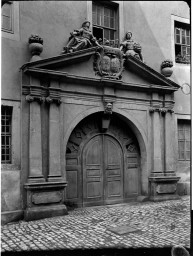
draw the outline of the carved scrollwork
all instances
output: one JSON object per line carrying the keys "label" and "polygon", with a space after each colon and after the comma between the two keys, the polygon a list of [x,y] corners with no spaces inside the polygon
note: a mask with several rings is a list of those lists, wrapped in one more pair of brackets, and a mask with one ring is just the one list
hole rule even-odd
{"label": "carved scrollwork", "polygon": [[45,98],[46,103],[51,104],[53,101],[53,99],[49,96]]}
{"label": "carved scrollwork", "polygon": [[155,109],[153,108],[149,108],[149,112],[152,113],[154,113]]}
{"label": "carved scrollwork", "polygon": [[168,112],[172,114],[173,112],[174,114],[174,110],[172,109],[168,109]]}
{"label": "carved scrollwork", "polygon": [[55,104],[60,105],[62,101],[61,100],[60,98],[54,98],[50,96],[49,96],[48,97],[47,96],[45,100],[46,102],[46,103],[50,104],[53,103],[57,103]]}
{"label": "carved scrollwork", "polygon": [[45,97],[33,96],[29,94],[29,95],[26,96],[26,101],[29,103],[33,102],[34,101],[35,101],[41,104],[43,103],[45,99],[43,98]]}
{"label": "carved scrollwork", "polygon": [[162,114],[166,114],[168,112],[173,113],[175,112],[171,109],[163,108],[156,108],[150,107],[152,108],[149,108],[150,115],[151,114],[155,112],[158,112]]}
{"label": "carved scrollwork", "polygon": [[167,111],[167,109],[165,108],[160,108],[159,110],[161,114],[165,114]]}
{"label": "carved scrollwork", "polygon": [[27,95],[26,97],[26,101],[30,103],[34,101],[34,97],[30,95]]}
{"label": "carved scrollwork", "polygon": [[45,98],[43,97],[34,97],[35,100],[41,104],[45,102]]}

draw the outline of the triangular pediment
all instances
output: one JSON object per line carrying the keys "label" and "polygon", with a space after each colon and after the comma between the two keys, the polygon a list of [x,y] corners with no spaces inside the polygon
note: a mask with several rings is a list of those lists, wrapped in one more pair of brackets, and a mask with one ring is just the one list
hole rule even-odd
{"label": "triangular pediment", "polygon": [[112,85],[121,87],[122,86],[126,88],[129,86],[133,86],[134,89],[141,89],[145,90],[145,88],[151,89],[166,90],[174,91],[178,90],[180,86],[174,82],[168,79],[141,61],[131,56],[127,57],[127,58],[124,64],[124,70],[122,73],[122,79],[107,79],[96,74],[93,67],[94,59],[96,51],[96,47],[92,47],[87,49],[71,53],[64,54],[57,56],[28,63],[24,64],[21,68],[25,73],[37,74],[41,76],[45,75],[53,77],[57,77],[60,79],[64,79],[67,81],[76,80],[80,82],[89,83],[97,83],[102,81],[109,85],[112,83]]}

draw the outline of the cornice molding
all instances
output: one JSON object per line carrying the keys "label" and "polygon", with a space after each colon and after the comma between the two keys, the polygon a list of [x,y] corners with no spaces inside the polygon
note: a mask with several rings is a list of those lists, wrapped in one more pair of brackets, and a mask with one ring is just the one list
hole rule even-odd
{"label": "cornice molding", "polygon": [[136,84],[126,83],[122,81],[117,81],[109,79],[101,78],[92,78],[79,76],[70,74],[66,72],[58,71],[54,70],[58,67],[63,67],[68,66],[75,63],[82,62],[89,59],[92,55],[94,56],[98,47],[92,47],[90,48],[71,53],[64,54],[56,56],[49,58],[27,63],[22,66],[20,70],[27,74],[29,73],[32,75],[43,76],[47,75],[50,77],[68,82],[72,82],[79,83],[83,82],[95,85],[99,84],[103,86],[113,86],[126,89],[133,90],[139,90],[160,91],[173,92],[179,90],[180,86],[148,66],[144,63],[136,58],[132,56],[128,56],[125,62],[125,68],[147,79],[151,83],[145,84]]}
{"label": "cornice molding", "polygon": [[163,87],[166,84],[171,86],[176,87],[177,91],[180,87],[180,85],[179,85],[167,78],[163,75],[159,73],[150,67],[148,66],[144,63],[136,58],[132,56],[128,56],[126,62],[125,60],[126,66],[127,67],[131,70],[138,71],[139,68],[140,70],[140,71],[144,72],[145,75],[147,75],[149,74],[151,79],[155,78],[156,79],[160,81],[160,84],[164,84]]}
{"label": "cornice molding", "polygon": [[44,77],[48,77],[52,79],[56,79],[60,81],[63,81],[67,83],[73,83],[78,84],[91,85],[103,87],[105,86],[120,89],[124,89],[134,91],[139,91],[158,92],[162,92],[171,93],[178,90],[178,88],[173,86],[168,85],[164,85],[148,84],[141,84],[127,83],[122,81],[112,80],[105,78],[96,78],[86,77],[70,74],[66,72],[51,70],[46,69],[34,68],[26,67],[25,69],[25,73],[35,76],[38,76],[39,78]]}
{"label": "cornice molding", "polygon": [[66,65],[80,62],[85,61],[85,60],[90,58],[93,54],[95,54],[97,47],[93,47],[86,49],[71,53],[62,54],[57,56],[52,57],[36,61],[26,63],[19,69],[24,71],[25,72],[27,68],[33,67],[34,68],[42,68],[40,67],[47,68],[52,68],[50,67],[57,68],[55,67]]}

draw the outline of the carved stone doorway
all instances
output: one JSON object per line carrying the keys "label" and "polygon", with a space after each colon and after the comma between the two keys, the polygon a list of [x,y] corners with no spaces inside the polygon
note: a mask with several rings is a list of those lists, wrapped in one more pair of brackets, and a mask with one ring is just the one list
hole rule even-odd
{"label": "carved stone doorway", "polygon": [[140,193],[141,176],[140,171],[140,152],[138,144],[134,134],[128,125],[115,114],[112,114],[110,124],[108,130],[103,133],[102,126],[102,119],[103,113],[96,113],[87,117],[78,124],[74,129],[68,141],[66,155],[66,172],[68,185],[66,191],[66,203],[70,205],[74,205],[78,207],[120,203],[135,200]]}

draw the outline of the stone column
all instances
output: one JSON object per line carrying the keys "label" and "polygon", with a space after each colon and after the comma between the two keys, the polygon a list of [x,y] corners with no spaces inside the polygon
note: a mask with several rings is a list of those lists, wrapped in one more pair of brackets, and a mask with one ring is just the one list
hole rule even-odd
{"label": "stone column", "polygon": [[31,77],[31,81],[30,94],[26,96],[26,100],[30,103],[30,115],[29,136],[29,169],[28,182],[31,183],[44,182],[45,180],[42,173],[42,151],[41,130],[41,113],[40,104],[42,103],[43,99],[41,93],[41,88],[38,80],[34,78],[32,79]]}
{"label": "stone column", "polygon": [[175,174],[176,168],[175,149],[175,124],[174,115],[172,112],[172,110],[170,110],[166,112],[165,117],[165,175],[168,176],[174,176]]}
{"label": "stone column", "polygon": [[[64,201],[65,189],[67,182],[62,179],[60,165],[60,133],[59,110],[59,104],[60,102],[58,88],[49,88],[49,95],[45,101],[50,103],[49,114],[49,152],[49,167],[48,180],[45,180],[42,173],[42,140],[41,135],[43,131],[41,128],[41,112],[40,103],[43,102],[46,104],[42,97],[42,95],[46,96],[48,91],[48,87],[42,87],[39,81],[34,78],[31,78],[30,93],[26,96],[26,100],[30,103],[30,125],[29,148],[29,173],[28,182],[24,186],[26,193],[26,208],[24,212],[24,216],[25,220],[32,220],[55,216],[58,216],[67,214],[67,210]],[[45,105],[45,107],[49,107],[49,105]]]}
{"label": "stone column", "polygon": [[[177,183],[180,177],[176,177],[174,173],[175,164],[174,153],[174,143],[175,135],[171,132],[175,133],[174,121],[171,113],[171,109],[166,108],[161,106],[158,106],[151,109],[150,110],[153,116],[152,124],[153,128],[153,169],[151,174],[149,178],[150,186],[150,200],[155,201],[159,201],[173,199],[177,199],[179,198],[176,192]],[[163,133],[164,135],[162,139],[161,137],[160,114],[162,114],[164,119],[164,131]],[[161,150],[162,145],[164,145],[164,153],[165,151],[164,159],[162,159]],[[161,143],[161,139],[164,140],[164,143]]]}
{"label": "stone column", "polygon": [[152,173],[154,173],[158,174],[162,173],[163,167],[162,168],[161,150],[161,134],[160,117],[160,113],[159,111],[155,111],[153,115],[153,168]]}
{"label": "stone column", "polygon": [[158,96],[155,92],[153,95],[152,105],[152,109],[151,107],[150,111],[152,118],[152,154],[153,152],[152,161],[153,161],[152,166],[152,171],[151,176],[158,176],[163,175],[163,164],[161,152],[162,149],[160,148],[162,147],[161,140],[161,126],[160,119],[161,111],[161,107],[162,101],[161,103]]}
{"label": "stone column", "polygon": [[49,166],[48,181],[59,181],[63,180],[62,174],[61,171],[61,162],[60,157],[61,159],[60,144],[61,139],[60,124],[60,102],[61,104],[58,82],[51,82],[51,86],[49,89],[49,95],[46,99],[47,103],[51,104],[50,105],[49,112]]}

